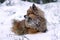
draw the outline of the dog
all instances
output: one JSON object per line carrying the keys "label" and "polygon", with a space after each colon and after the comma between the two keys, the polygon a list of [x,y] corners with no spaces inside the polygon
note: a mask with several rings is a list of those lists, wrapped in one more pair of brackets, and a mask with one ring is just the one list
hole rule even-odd
{"label": "dog", "polygon": [[24,16],[25,19],[21,21],[15,20],[14,18],[13,23],[12,32],[14,32],[14,33],[19,35],[26,34],[34,34],[40,32],[45,33],[47,31],[46,20],[44,16],[44,12],[42,10],[35,6],[35,4],[34,4],[27,10],[27,14],[25,15]]}

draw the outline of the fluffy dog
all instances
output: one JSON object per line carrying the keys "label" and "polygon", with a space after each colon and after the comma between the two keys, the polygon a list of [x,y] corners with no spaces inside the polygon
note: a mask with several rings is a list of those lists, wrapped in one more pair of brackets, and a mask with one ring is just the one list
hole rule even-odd
{"label": "fluffy dog", "polygon": [[44,17],[44,12],[42,10],[35,6],[35,4],[34,4],[27,10],[27,14],[25,15],[24,16],[25,19],[21,21],[15,20],[14,18],[13,23],[12,31],[15,33],[20,35],[25,34],[34,34],[39,32],[43,32],[42,33],[47,31],[46,23],[46,19]]}

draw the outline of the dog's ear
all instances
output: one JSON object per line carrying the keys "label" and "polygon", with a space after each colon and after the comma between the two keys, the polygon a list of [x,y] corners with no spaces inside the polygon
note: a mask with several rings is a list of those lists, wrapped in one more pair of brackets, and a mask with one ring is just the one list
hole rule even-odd
{"label": "dog's ear", "polygon": [[35,4],[33,4],[32,7],[33,10],[37,10],[37,8]]}

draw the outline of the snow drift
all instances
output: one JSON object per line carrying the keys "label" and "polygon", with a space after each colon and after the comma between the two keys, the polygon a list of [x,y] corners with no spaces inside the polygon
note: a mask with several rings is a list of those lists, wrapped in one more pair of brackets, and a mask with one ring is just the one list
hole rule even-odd
{"label": "snow drift", "polygon": [[[6,0],[4,3],[0,5],[0,40],[21,40],[22,39],[21,35],[17,36],[19,35],[15,35],[12,31],[11,33],[12,21],[12,19],[23,20],[25,18],[23,16],[25,15],[27,10],[33,3],[26,2],[20,1],[14,3],[14,5],[6,5]],[[32,35],[29,34],[25,35],[29,40],[60,40],[60,18],[59,20],[60,16],[60,10],[59,12],[60,8],[60,3],[47,3],[49,4],[37,5],[39,4],[35,4],[45,12],[45,17],[47,21],[47,24],[48,32],[44,33],[40,33]],[[28,39],[23,39],[26,40]]]}

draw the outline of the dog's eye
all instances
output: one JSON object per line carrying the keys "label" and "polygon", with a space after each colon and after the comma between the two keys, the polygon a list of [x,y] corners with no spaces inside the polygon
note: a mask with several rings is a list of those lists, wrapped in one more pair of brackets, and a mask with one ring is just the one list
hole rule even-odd
{"label": "dog's eye", "polygon": [[29,16],[28,21],[29,22],[33,21],[32,20]]}

